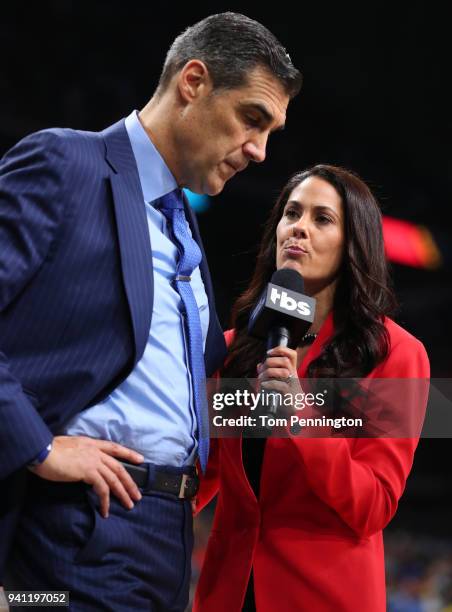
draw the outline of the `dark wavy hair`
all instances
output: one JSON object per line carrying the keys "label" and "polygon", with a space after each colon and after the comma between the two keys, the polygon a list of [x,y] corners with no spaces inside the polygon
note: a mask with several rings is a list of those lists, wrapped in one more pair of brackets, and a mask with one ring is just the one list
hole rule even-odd
{"label": "dark wavy hair", "polygon": [[311,362],[307,373],[308,377],[364,377],[388,355],[389,339],[384,323],[384,316],[392,313],[396,307],[396,299],[390,286],[387,262],[385,257],[380,208],[368,186],[355,174],[345,169],[330,165],[316,165],[291,177],[281,192],[265,226],[254,273],[249,288],[237,299],[232,312],[232,326],[236,331],[222,375],[229,378],[254,377],[257,363],[263,360],[265,353],[265,343],[247,335],[247,327],[250,313],[275,270],[276,264],[276,229],[291,192],[308,177],[315,176],[324,180],[334,187],[342,199],[344,214],[345,243],[343,260],[333,301],[334,334],[324,346],[319,357]]}

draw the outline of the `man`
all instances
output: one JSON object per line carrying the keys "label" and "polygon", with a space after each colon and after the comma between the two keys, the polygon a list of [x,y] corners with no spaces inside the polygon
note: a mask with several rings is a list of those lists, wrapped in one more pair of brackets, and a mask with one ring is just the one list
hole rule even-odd
{"label": "man", "polygon": [[183,610],[187,604],[192,542],[190,501],[196,493],[195,459],[205,468],[209,447],[204,381],[221,365],[226,349],[213,305],[212,287],[196,222],[179,188],[214,195],[222,191],[225,182],[251,162],[263,162],[269,133],[284,126],[287,103],[299,90],[301,77],[278,41],[264,26],[237,13],[213,15],[181,33],[169,50],[156,92],[145,108],[98,134],[56,128],[28,136],[5,155],[0,168],[0,407],[3,424],[0,433],[0,476],[2,484],[1,544],[7,557],[5,588],[69,590],[73,610]]}

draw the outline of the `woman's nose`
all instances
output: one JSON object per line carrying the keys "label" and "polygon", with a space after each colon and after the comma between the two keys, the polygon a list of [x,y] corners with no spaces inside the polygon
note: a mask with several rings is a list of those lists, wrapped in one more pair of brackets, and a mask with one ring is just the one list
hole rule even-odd
{"label": "woman's nose", "polygon": [[293,224],[292,230],[294,236],[298,236],[307,237],[308,233],[307,224],[306,220],[302,217],[299,218],[297,222]]}

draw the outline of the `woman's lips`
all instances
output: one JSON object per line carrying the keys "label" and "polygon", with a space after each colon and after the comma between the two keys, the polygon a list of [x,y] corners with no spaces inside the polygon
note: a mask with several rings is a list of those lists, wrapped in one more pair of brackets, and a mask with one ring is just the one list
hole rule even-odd
{"label": "woman's lips", "polygon": [[307,251],[299,247],[293,246],[289,246],[291,247],[285,247],[284,252],[290,256],[295,257],[299,257],[305,255],[307,255]]}

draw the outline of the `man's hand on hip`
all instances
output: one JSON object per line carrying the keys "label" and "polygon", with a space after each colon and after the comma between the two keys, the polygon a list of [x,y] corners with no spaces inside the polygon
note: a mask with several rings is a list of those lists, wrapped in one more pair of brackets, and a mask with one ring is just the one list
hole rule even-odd
{"label": "man's hand on hip", "polygon": [[110,501],[110,493],[113,493],[126,508],[132,509],[135,501],[141,500],[141,494],[137,486],[125,469],[115,458],[132,463],[141,463],[145,460],[142,455],[119,444],[113,442],[95,439],[83,436],[56,436],[53,440],[52,449],[46,459],[39,465],[27,468],[43,479],[60,482],[71,482],[82,481],[92,486],[100,500],[100,512],[107,519]]}

